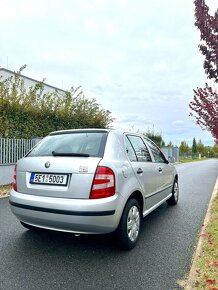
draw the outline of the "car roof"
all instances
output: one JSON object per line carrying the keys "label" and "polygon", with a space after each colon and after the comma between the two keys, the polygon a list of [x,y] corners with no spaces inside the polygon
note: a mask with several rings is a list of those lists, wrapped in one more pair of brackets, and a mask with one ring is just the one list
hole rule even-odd
{"label": "car roof", "polygon": [[64,134],[81,133],[87,132],[88,133],[107,133],[112,132],[119,135],[127,134],[134,135],[143,136],[144,139],[151,140],[144,135],[144,134],[137,132],[132,132],[124,130],[113,128],[84,128],[82,129],[72,129],[64,130],[54,131],[49,134],[49,136],[60,135]]}
{"label": "car roof", "polygon": [[85,128],[83,129],[72,129],[64,130],[54,131],[49,134],[50,136],[57,135],[67,134],[76,133],[82,133],[86,132],[99,133],[103,133],[111,131],[113,129],[106,129],[102,128],[104,129],[94,128]]}

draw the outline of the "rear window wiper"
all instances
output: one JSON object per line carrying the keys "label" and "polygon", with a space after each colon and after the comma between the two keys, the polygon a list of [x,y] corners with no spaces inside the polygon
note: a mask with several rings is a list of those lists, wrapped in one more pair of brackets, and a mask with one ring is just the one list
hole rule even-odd
{"label": "rear window wiper", "polygon": [[66,156],[85,157],[90,157],[90,154],[82,153],[78,153],[62,152],[58,152],[52,151],[52,155],[55,156],[61,156],[66,157],[64,156],[68,157]]}

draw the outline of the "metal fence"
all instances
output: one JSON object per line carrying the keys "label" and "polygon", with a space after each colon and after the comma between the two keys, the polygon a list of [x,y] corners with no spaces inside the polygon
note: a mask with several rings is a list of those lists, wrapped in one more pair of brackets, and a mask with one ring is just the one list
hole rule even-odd
{"label": "metal fence", "polygon": [[35,140],[33,139],[30,140],[26,139],[16,139],[0,138],[0,165],[13,164],[15,164],[17,161],[19,159],[26,155],[26,154],[35,144]]}
{"label": "metal fence", "polygon": [[168,160],[171,160],[171,162],[179,162],[179,157],[180,151],[178,147],[162,147],[161,149],[165,156]]}

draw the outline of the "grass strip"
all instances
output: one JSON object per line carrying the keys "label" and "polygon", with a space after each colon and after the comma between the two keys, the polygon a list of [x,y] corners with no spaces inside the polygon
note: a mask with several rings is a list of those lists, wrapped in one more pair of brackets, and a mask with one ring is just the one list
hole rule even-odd
{"label": "grass strip", "polygon": [[197,266],[196,271],[197,273],[195,287],[194,289],[203,290],[203,289],[218,290],[218,198],[217,194],[212,203],[211,209],[211,213],[209,222],[205,229],[201,234],[200,238],[204,239],[203,244],[202,252],[198,259],[196,264]]}
{"label": "grass strip", "polygon": [[9,185],[0,185],[0,198],[8,196],[12,187],[12,184],[7,184]]}
{"label": "grass strip", "polygon": [[191,159],[193,158],[181,158],[178,160],[182,163],[184,163],[195,162],[208,160],[208,158],[200,158],[202,159],[196,158]]}

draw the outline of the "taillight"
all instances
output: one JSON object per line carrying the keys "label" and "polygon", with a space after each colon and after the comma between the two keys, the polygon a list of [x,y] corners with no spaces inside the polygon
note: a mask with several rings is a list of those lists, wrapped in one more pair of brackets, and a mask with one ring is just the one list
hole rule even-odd
{"label": "taillight", "polygon": [[110,169],[110,168],[102,166],[98,166],[96,171],[95,174],[93,182],[92,187],[90,194],[90,199],[107,198],[105,197],[113,196],[115,193],[115,176],[113,170]]}
{"label": "taillight", "polygon": [[13,185],[12,186],[15,191],[17,191],[17,165],[15,165],[14,170],[13,181]]}

